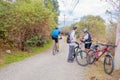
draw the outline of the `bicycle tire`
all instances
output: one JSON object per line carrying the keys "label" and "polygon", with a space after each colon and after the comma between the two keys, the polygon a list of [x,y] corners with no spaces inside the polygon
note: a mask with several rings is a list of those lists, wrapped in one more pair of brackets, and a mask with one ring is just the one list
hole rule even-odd
{"label": "bicycle tire", "polygon": [[88,55],[85,51],[82,50],[77,53],[76,54],[76,62],[81,66],[87,66],[88,64],[88,60],[87,62],[88,57],[87,59]]}
{"label": "bicycle tire", "polygon": [[56,53],[56,51],[54,49],[52,53],[53,53],[54,56]]}
{"label": "bicycle tire", "polygon": [[81,50],[81,48],[79,48],[78,46],[74,48],[74,53],[75,53]]}
{"label": "bicycle tire", "polygon": [[75,60],[76,54],[80,49],[78,46],[74,48],[73,60],[74,58]]}
{"label": "bicycle tire", "polygon": [[54,43],[52,53],[54,56],[56,53],[57,52],[55,47],[56,45]]}
{"label": "bicycle tire", "polygon": [[[113,71],[114,70],[114,62],[113,59],[111,55],[105,55],[105,58],[104,58],[104,70],[106,74],[109,74],[110,75]],[[108,70],[109,69],[107,66],[109,66],[109,67],[111,66],[110,70]],[[109,61],[108,60],[109,60]],[[108,61],[108,62],[107,61]]]}
{"label": "bicycle tire", "polygon": [[91,49],[91,50],[88,51],[88,56],[90,56],[86,58],[88,58],[88,63],[91,64],[95,63],[96,59],[96,55],[95,51]]}

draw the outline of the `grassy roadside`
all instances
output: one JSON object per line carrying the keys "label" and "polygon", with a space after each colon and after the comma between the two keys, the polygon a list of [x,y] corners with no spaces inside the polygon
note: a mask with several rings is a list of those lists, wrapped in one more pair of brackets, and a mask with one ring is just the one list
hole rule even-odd
{"label": "grassy roadside", "polygon": [[[106,74],[105,73],[103,69],[103,63],[99,61],[98,62],[94,63],[96,64],[88,65],[88,70],[86,71],[88,71],[87,75],[88,79],[86,80],[105,80],[103,79],[110,76]],[[109,79],[104,79],[107,80]]]}
{"label": "grassy roadside", "polygon": [[39,53],[44,51],[50,48],[52,44],[52,41],[49,41],[47,44],[42,47],[37,47],[32,49],[32,52],[20,52],[20,51],[16,53],[6,54],[3,56],[3,60],[0,64],[0,68],[5,66],[11,63],[16,62],[23,60],[24,60],[24,59]]}
{"label": "grassy roadside", "polygon": [[86,75],[87,76],[87,80],[119,80],[120,78],[120,70],[118,70],[116,71],[115,69],[111,75],[106,74],[104,71],[103,67],[103,63],[100,61],[96,62],[95,64],[89,65],[88,66],[87,72],[88,71]]}

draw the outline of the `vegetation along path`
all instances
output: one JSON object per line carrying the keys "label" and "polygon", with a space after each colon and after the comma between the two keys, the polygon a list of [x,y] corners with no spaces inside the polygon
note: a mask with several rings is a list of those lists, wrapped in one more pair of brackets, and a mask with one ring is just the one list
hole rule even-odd
{"label": "vegetation along path", "polygon": [[51,52],[52,50],[53,49],[46,50],[48,51],[42,52],[42,53],[26,59],[22,61],[14,63],[9,65],[4,68],[0,69],[0,80],[88,80],[85,77],[85,72],[86,68],[80,66],[74,61],[73,63],[69,63],[67,62],[68,50],[68,46],[62,39],[60,42],[60,50],[59,54],[58,54],[54,56],[53,56]]}

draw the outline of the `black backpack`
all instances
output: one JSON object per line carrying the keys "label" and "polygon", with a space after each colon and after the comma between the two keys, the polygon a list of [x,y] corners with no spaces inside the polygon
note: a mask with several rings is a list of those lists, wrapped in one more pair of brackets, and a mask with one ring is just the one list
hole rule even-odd
{"label": "black backpack", "polygon": [[66,41],[68,44],[72,42],[71,41],[70,37],[71,31],[67,36],[67,40]]}
{"label": "black backpack", "polygon": [[87,42],[91,42],[91,40],[92,38],[90,33],[88,31],[88,39],[84,41]]}

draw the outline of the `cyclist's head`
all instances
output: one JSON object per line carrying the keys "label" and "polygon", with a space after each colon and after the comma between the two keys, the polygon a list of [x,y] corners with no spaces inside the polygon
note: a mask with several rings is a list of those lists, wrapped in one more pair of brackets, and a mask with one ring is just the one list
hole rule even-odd
{"label": "cyclist's head", "polygon": [[86,33],[89,31],[85,28],[84,30],[83,28],[83,32]]}
{"label": "cyclist's head", "polygon": [[54,28],[57,29],[58,29],[58,27]]}
{"label": "cyclist's head", "polygon": [[75,26],[74,25],[73,30],[77,30],[77,26]]}

